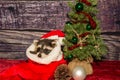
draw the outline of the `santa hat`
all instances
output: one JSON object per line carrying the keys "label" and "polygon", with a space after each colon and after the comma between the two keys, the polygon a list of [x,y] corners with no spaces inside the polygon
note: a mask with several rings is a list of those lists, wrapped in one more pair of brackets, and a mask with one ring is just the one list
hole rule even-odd
{"label": "santa hat", "polygon": [[63,45],[63,41],[62,41],[64,38],[65,34],[60,30],[53,30],[43,35],[41,38],[42,38],[46,39],[44,38],[49,39],[58,39],[61,45]]}
{"label": "santa hat", "polygon": [[56,47],[49,53],[47,57],[43,58],[39,58],[35,55],[30,53],[29,51],[33,49],[34,45],[32,45],[29,47],[28,48],[26,51],[26,54],[28,58],[35,62],[42,64],[50,64],[50,63],[55,61],[59,61],[63,59],[63,54],[61,50],[61,45],[63,45],[63,41],[62,41],[64,37],[64,33],[62,31],[58,30],[53,30],[45,34],[40,38],[45,39],[56,39]]}

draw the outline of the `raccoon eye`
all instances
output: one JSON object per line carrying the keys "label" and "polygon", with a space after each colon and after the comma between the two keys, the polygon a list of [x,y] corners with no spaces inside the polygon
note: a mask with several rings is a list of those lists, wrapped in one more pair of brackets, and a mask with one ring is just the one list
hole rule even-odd
{"label": "raccoon eye", "polygon": [[51,47],[55,47],[56,46],[56,42],[54,41],[52,42],[51,43]]}
{"label": "raccoon eye", "polygon": [[40,47],[38,47],[37,50],[38,53],[40,51]]}
{"label": "raccoon eye", "polygon": [[52,51],[47,49],[46,49],[45,48],[43,52],[47,55]]}

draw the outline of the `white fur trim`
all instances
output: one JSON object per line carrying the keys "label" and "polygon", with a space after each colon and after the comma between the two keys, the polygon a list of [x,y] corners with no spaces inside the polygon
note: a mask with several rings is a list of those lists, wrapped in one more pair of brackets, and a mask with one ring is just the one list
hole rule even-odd
{"label": "white fur trim", "polygon": [[58,61],[62,59],[63,57],[63,53],[62,52],[57,56],[57,60],[55,61]]}
{"label": "white fur trim", "polygon": [[58,39],[60,44],[63,45],[64,45],[63,41],[64,37],[58,37],[58,35],[53,35],[55,36],[51,36],[46,39]]}
{"label": "white fur trim", "polygon": [[64,42],[63,41],[64,37],[59,37],[59,43],[62,45],[64,45]]}
{"label": "white fur trim", "polygon": [[55,36],[51,36],[46,39],[58,39],[59,38],[58,35],[53,35]]}
{"label": "white fur trim", "polygon": [[39,58],[37,55],[29,53],[29,51],[30,51],[32,47],[30,46],[26,51],[26,53],[27,57],[33,61],[34,61],[41,64],[49,64],[54,61],[58,61],[62,59],[61,45],[58,40],[57,42],[57,46],[49,53],[47,57],[43,58]]}

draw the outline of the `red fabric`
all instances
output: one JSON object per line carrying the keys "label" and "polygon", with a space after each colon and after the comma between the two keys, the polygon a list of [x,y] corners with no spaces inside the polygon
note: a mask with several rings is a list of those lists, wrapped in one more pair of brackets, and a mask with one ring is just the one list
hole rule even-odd
{"label": "red fabric", "polygon": [[[120,61],[103,61],[101,62],[93,63],[93,67],[94,73],[91,75],[87,76],[85,80],[120,80]],[[24,63],[28,71],[31,67],[29,69],[28,64],[29,64],[31,64],[31,62],[29,63],[29,61],[27,62],[26,62],[19,60],[0,60],[0,72],[10,67],[19,63],[22,64]],[[22,80],[22,78],[18,75],[16,76],[11,76],[11,79],[6,79],[8,80]],[[5,79],[1,79],[0,77],[0,80],[5,80]],[[34,80],[35,80],[35,78],[31,78]],[[41,76],[39,75],[37,74],[37,76]],[[27,73],[25,74],[24,72],[25,76]],[[48,68],[50,69],[49,66]],[[43,79],[38,79],[41,80]],[[1,72],[0,74],[2,74]],[[72,78],[71,80],[73,80]],[[22,69],[22,66],[21,67]],[[7,73],[6,74],[7,76]]]}
{"label": "red fabric", "polygon": [[43,35],[41,38],[49,38],[47,37],[58,35],[58,37],[64,37],[65,36],[63,32],[59,30],[53,30]]}
{"label": "red fabric", "polygon": [[23,62],[19,64],[15,65],[12,67],[0,73],[0,80],[51,80],[52,76],[53,77],[55,69],[56,71],[57,66],[59,66],[61,64],[66,64],[66,62],[63,58],[61,61],[57,61],[53,62],[50,64],[46,65],[40,64],[33,62],[30,60],[27,61],[29,62]]}
{"label": "red fabric", "polygon": [[86,80],[120,80],[120,61],[103,61],[101,62],[93,63],[93,67],[94,73],[91,75],[87,76]]}

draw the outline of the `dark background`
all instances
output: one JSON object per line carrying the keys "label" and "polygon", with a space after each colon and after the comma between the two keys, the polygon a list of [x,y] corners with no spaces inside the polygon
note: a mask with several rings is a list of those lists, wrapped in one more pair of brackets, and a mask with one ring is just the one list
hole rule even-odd
{"label": "dark background", "polygon": [[[67,4],[68,1],[74,1],[72,0],[65,0],[67,1],[61,0],[46,0],[48,1],[40,0],[33,1],[27,0],[19,0],[15,1],[9,0],[1,0],[0,3],[0,58],[5,59],[26,59],[25,52],[26,48],[32,43],[33,39],[38,39],[42,35],[48,31],[52,30],[53,29],[59,29],[63,30],[64,25],[65,23],[68,19],[66,15],[70,10],[69,6]],[[120,50],[119,52],[120,46],[120,38],[119,40],[120,34],[120,7],[120,0],[98,0],[98,5],[97,7],[99,11],[97,15],[98,19],[100,22],[100,24],[102,33],[101,37],[102,36],[108,48],[108,54],[104,56],[105,58],[105,60],[120,60]]]}

